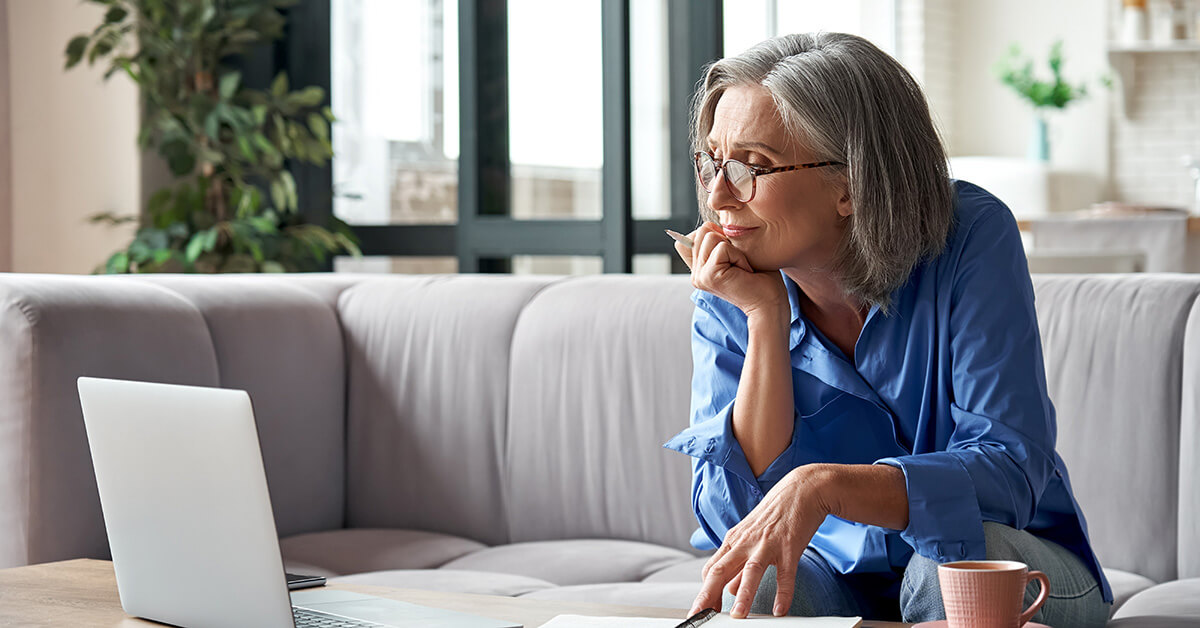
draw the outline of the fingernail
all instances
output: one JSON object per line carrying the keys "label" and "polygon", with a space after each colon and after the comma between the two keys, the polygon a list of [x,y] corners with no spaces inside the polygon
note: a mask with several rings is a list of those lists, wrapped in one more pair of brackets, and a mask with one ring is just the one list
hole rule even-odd
{"label": "fingernail", "polygon": [[786,609],[781,604],[777,604],[773,610],[773,614],[778,617],[785,615]]}
{"label": "fingernail", "polygon": [[733,615],[745,615],[745,604],[740,602],[734,605],[734,607],[731,613]]}

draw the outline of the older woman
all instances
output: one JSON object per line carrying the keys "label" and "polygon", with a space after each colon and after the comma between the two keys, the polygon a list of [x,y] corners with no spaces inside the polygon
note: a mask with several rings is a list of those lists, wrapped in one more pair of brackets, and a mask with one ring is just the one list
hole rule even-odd
{"label": "older woman", "polygon": [[935,568],[940,562],[983,558],[1019,560],[1050,575],[1052,594],[1035,620],[1058,627],[1104,625],[1112,596],[1089,541],[1084,517],[1073,496],[1066,467],[1055,451],[1056,419],[1047,391],[1032,288],[1015,220],[1004,204],[977,186],[948,178],[947,159],[919,87],[900,64],[860,37],[820,32],[775,38],[710,66],[694,108],[695,159],[705,221],[677,251],[691,267],[694,287],[692,425],[666,445],[694,457],[693,506],[700,525],[692,540],[698,548],[718,548],[703,570],[704,582],[693,609],[731,607],[731,614],[857,615],[914,621],[945,618]]}

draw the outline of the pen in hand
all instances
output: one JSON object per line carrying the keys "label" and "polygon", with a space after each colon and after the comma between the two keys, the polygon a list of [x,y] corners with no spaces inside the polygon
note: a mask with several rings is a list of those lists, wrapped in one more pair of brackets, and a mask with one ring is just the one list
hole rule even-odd
{"label": "pen in hand", "polygon": [[693,248],[693,241],[688,237],[675,231],[668,229],[664,230],[671,238],[689,248]]}
{"label": "pen in hand", "polygon": [[686,619],[674,628],[697,628],[702,624],[719,614],[717,611],[711,608],[707,608]]}

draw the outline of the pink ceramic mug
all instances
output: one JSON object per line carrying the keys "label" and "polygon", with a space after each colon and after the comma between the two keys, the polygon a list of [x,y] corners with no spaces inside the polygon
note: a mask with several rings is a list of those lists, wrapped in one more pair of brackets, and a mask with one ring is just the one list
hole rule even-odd
{"label": "pink ceramic mug", "polygon": [[[1018,561],[955,561],[938,566],[938,576],[949,628],[1019,628],[1027,623],[1045,602],[1050,589],[1048,577],[1040,571],[1030,571],[1026,564]],[[1031,606],[1022,612],[1022,603],[1026,587],[1032,579],[1041,582],[1041,591]]]}

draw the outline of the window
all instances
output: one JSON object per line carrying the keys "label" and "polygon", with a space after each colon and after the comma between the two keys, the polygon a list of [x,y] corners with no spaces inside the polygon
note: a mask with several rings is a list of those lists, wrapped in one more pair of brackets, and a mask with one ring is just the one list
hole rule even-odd
{"label": "window", "polygon": [[457,31],[457,3],[453,0],[330,0],[332,80],[331,107],[339,120],[333,127],[333,174],[334,214],[355,225],[420,224],[451,224],[457,221],[458,94]]}
{"label": "window", "polygon": [[511,216],[518,219],[598,219],[602,218],[603,113],[602,86],[601,0],[508,0],[508,96],[511,178]]}
{"label": "window", "polygon": [[724,49],[727,54],[736,54],[767,38],[783,34],[820,31],[845,32],[863,36],[884,51],[896,57],[896,11],[895,0],[852,0],[841,2],[830,2],[824,0],[724,0]]}
{"label": "window", "polygon": [[335,157],[332,166],[304,173],[300,194],[309,219],[335,216],[351,224],[361,241],[366,261],[337,260],[330,268],[389,271],[447,268],[452,257],[459,272],[687,272],[662,229],[691,231],[698,217],[687,135],[688,104],[702,65],[720,56],[722,10],[718,0],[389,0],[302,0],[290,9],[286,40],[245,63],[260,84],[285,69],[296,83],[326,87],[337,122],[334,126]]}

